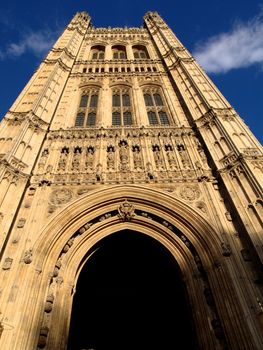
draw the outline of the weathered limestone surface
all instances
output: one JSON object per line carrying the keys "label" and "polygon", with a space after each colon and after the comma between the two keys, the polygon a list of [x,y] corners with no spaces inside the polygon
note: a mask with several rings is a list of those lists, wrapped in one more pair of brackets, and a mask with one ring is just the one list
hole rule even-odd
{"label": "weathered limestone surface", "polygon": [[76,14],[0,124],[0,242],[1,246],[0,285],[0,348],[5,350],[66,349],[74,289],[83,259],[103,237],[123,229],[135,230],[151,236],[167,248],[175,258],[185,281],[197,331],[200,349],[263,349],[263,300],[262,287],[263,281],[262,180],[263,162],[262,147],[234,109],[229,104],[160,16],[154,12],[146,13],[143,28],[95,28],[91,26],[89,14],[80,12]]}

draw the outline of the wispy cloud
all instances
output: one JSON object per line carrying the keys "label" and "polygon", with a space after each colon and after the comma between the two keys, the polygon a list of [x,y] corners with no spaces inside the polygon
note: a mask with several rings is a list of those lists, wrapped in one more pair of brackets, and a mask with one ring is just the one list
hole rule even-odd
{"label": "wispy cloud", "polygon": [[0,59],[3,60],[7,58],[16,58],[28,52],[30,52],[34,55],[38,57],[43,56],[51,48],[55,41],[58,36],[58,31],[53,31],[46,29],[45,30],[33,32],[32,31],[28,31],[23,35],[21,39],[16,42],[11,42],[6,45],[5,49],[1,49],[0,54]]}
{"label": "wispy cloud", "polygon": [[243,68],[256,64],[263,65],[263,16],[261,15],[245,23],[236,23],[233,27],[230,32],[223,33],[209,38],[207,42],[203,43],[199,43],[193,53],[193,55],[205,70],[207,73],[225,73],[232,69]]}

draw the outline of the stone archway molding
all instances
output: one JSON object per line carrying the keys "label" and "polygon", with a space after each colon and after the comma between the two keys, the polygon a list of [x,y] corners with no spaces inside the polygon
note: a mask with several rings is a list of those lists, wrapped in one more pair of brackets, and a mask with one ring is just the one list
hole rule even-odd
{"label": "stone archway molding", "polygon": [[[199,343],[202,348],[214,348],[216,342],[227,343],[227,336],[223,329],[238,329],[239,319],[232,318],[235,313],[234,306],[230,311],[224,302],[217,300],[218,290],[222,295],[222,290],[231,303],[237,302],[229,281],[228,271],[224,267],[221,243],[216,231],[204,216],[184,202],[161,190],[135,185],[116,185],[105,189],[95,190],[72,202],[55,215],[39,234],[39,238],[33,249],[33,260],[30,266],[32,276],[27,279],[35,285],[33,298],[28,299],[27,310],[32,312],[32,320],[39,320],[38,337],[27,340],[25,348],[35,348],[38,343],[38,348],[53,349],[66,349],[74,289],[81,268],[93,252],[93,247],[102,239],[108,235],[127,229],[137,231],[150,236],[157,240],[169,250],[176,260],[180,268],[182,277],[185,282],[190,303],[193,310],[199,310],[193,313],[194,322],[199,333]],[[32,269],[37,272],[33,276]],[[215,332],[207,332],[212,328]],[[233,339],[238,334],[234,332]]]}

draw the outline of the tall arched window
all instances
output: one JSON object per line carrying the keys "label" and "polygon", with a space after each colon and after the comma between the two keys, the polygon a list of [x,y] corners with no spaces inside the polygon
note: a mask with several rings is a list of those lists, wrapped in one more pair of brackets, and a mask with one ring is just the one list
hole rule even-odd
{"label": "tall arched window", "polygon": [[156,93],[153,94],[155,105],[158,106],[163,106],[163,102],[161,97],[160,94]]}
{"label": "tall arched window", "polygon": [[144,98],[146,106],[152,106],[154,105],[153,102],[151,94],[146,93],[145,95],[144,93]]}
{"label": "tall arched window", "polygon": [[126,49],[125,46],[117,45],[113,46],[112,47],[112,55],[113,59],[126,59],[127,57],[126,53]]}
{"label": "tall arched window", "polygon": [[88,114],[87,119],[87,126],[95,126],[96,122],[96,116],[95,112],[92,112]]}
{"label": "tall arched window", "polygon": [[75,126],[82,127],[84,124],[85,114],[83,113],[78,113],[76,118],[75,125]]}
{"label": "tall arched window", "polygon": [[112,115],[112,125],[115,125],[120,126],[121,124],[121,114],[118,112],[113,112]]}
{"label": "tall arched window", "polygon": [[97,107],[98,99],[98,95],[96,94],[92,94],[90,97],[90,103],[89,107],[92,108],[92,107],[95,108]]}
{"label": "tall arched window", "polygon": [[123,124],[127,126],[128,125],[132,125],[132,117],[131,112],[127,111],[128,112],[124,112],[123,115]]}
{"label": "tall arched window", "polygon": [[147,111],[149,123],[151,125],[159,125],[157,124],[165,125],[169,125],[170,123],[169,118],[167,113],[167,109],[164,103],[164,100],[161,93],[159,88],[148,88],[144,90],[144,99]]}
{"label": "tall arched window", "polygon": [[94,89],[85,90],[82,95],[80,99],[80,101],[77,116],[75,122],[75,126],[78,127],[86,127],[95,126],[96,124],[96,119],[98,100],[98,96],[99,92],[98,89],[94,88]]}
{"label": "tall arched window", "polygon": [[80,107],[87,107],[88,100],[88,96],[87,95],[83,95],[81,96]]}
{"label": "tall arched window", "polygon": [[132,47],[133,51],[134,59],[149,59],[149,55],[147,50],[145,46],[139,45],[135,45]]}
{"label": "tall arched window", "polygon": [[112,125],[119,125],[128,126],[133,124],[132,109],[130,94],[130,90],[125,87],[121,87],[113,90],[112,95]]}
{"label": "tall arched window", "polygon": [[98,46],[93,46],[91,49],[90,58],[91,60],[104,59],[105,53],[105,47],[100,45],[96,45]]}
{"label": "tall arched window", "polygon": [[147,113],[148,113],[149,124],[151,125],[155,125],[159,124],[158,121],[158,119],[156,115],[156,112],[152,111],[148,111]]}

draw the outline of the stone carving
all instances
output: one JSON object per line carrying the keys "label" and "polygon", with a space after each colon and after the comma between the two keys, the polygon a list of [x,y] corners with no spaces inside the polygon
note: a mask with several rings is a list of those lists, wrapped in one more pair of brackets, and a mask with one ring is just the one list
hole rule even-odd
{"label": "stone carving", "polygon": [[189,185],[185,185],[181,188],[180,193],[180,195],[183,199],[191,201],[198,199],[200,196],[200,191],[198,187],[198,186]]}
{"label": "stone carving", "polygon": [[73,195],[71,191],[70,190],[66,188],[61,188],[63,189],[58,189],[53,191],[50,196],[50,203],[57,206],[57,205],[61,205],[64,204],[68,202],[72,199]]}
{"label": "stone carving", "polygon": [[170,223],[164,220],[162,223],[162,224],[170,230],[173,230],[172,224],[171,226]]}
{"label": "stone carving", "polygon": [[92,147],[88,147],[86,155],[86,163],[85,161],[86,168],[91,168],[93,167],[94,155],[94,148]]}
{"label": "stone carving", "polygon": [[232,217],[229,211],[228,211],[224,213],[226,214],[225,215],[228,221],[232,221]]}
{"label": "stone carving", "polygon": [[56,211],[57,207],[54,205],[50,205],[48,208],[48,213],[52,214],[52,213]]}
{"label": "stone carving", "polygon": [[261,171],[262,173],[263,169],[263,162],[259,161],[252,161],[251,164],[253,165],[254,169],[262,170]]}
{"label": "stone carving", "polygon": [[201,147],[199,148],[198,149],[198,150],[200,157],[202,161],[203,167],[204,169],[208,169],[209,167],[207,160],[207,158],[204,151],[202,147]]}
{"label": "stone carving", "polygon": [[245,172],[244,169],[242,165],[238,165],[236,168],[237,172],[239,176],[241,175]]}
{"label": "stone carving", "polygon": [[72,162],[72,170],[74,171],[78,171],[80,168],[81,150],[81,148],[80,147],[76,147],[74,151],[74,154]]}
{"label": "stone carving", "polygon": [[96,180],[101,182],[102,180],[103,182],[102,164],[98,163],[100,164],[97,164],[96,169]]}
{"label": "stone carving", "polygon": [[200,201],[199,201],[195,204],[196,206],[196,207],[204,213],[207,214],[207,210],[206,205],[204,202]]}
{"label": "stone carving", "polygon": [[46,300],[45,307],[44,309],[46,313],[50,313],[52,311],[54,299],[54,295],[53,294],[49,294],[51,295],[48,295]]}
{"label": "stone carving", "polygon": [[135,209],[133,205],[127,201],[127,199],[118,207],[119,217],[124,221],[130,221],[135,215]]}
{"label": "stone carving", "polygon": [[65,171],[67,163],[69,151],[70,150],[66,147],[64,147],[61,152],[60,161],[59,159],[58,166],[58,170]]}
{"label": "stone carving", "polygon": [[64,247],[63,249],[63,253],[67,253],[70,248],[73,244],[74,243],[74,239],[72,236],[72,238],[68,240],[68,241]]}
{"label": "stone carving", "polygon": [[60,257],[57,261],[55,265],[55,267],[53,273],[53,277],[57,277],[59,273],[59,271],[62,265],[62,257]]}
{"label": "stone carving", "polygon": [[182,164],[185,169],[187,169],[191,168],[191,165],[189,157],[187,151],[183,148],[179,149],[178,149]]}
{"label": "stone carving", "polygon": [[3,270],[9,270],[11,267],[13,260],[13,259],[8,257],[8,258],[5,259],[2,267]]}
{"label": "stone carving", "polygon": [[152,220],[152,218],[148,213],[144,212],[143,213],[142,211],[141,216],[149,219]]}
{"label": "stone carving", "polygon": [[34,196],[35,192],[36,192],[36,188],[32,187],[30,187],[28,191],[28,196]]}
{"label": "stone carving", "polygon": [[180,237],[181,239],[187,247],[190,247],[191,244],[190,243],[184,235],[181,235]]}
{"label": "stone carving", "polygon": [[17,227],[18,228],[23,228],[25,224],[26,220],[25,218],[21,218],[18,220]]}
{"label": "stone carving", "polygon": [[228,243],[222,242],[221,245],[222,251],[222,255],[226,257],[229,257],[232,253],[232,251],[230,245]]}
{"label": "stone carving", "polygon": [[39,338],[37,346],[41,349],[45,347],[47,342],[47,337],[49,332],[49,328],[47,326],[43,326],[42,328],[41,326]]}
{"label": "stone carving", "polygon": [[157,176],[155,172],[154,173],[152,165],[149,161],[146,165],[146,169],[148,177],[151,180],[157,180]]}
{"label": "stone carving", "polygon": [[106,213],[106,214],[102,216],[99,218],[99,222],[101,222],[111,217],[112,216],[111,213]]}
{"label": "stone carving", "polygon": [[165,147],[167,159],[170,166],[171,167],[176,167],[177,169],[177,164],[175,156],[173,149],[171,145],[166,145]]}
{"label": "stone carving", "polygon": [[10,162],[10,164],[11,166],[19,171],[23,171],[27,166],[26,164],[14,157],[13,156]]}
{"label": "stone carving", "polygon": [[32,254],[32,249],[28,249],[30,250],[25,251],[24,255],[23,260],[25,264],[30,264],[32,262],[32,258],[33,252]]}
{"label": "stone carving", "polygon": [[52,172],[53,168],[53,166],[49,164],[46,169],[46,173],[49,174]]}
{"label": "stone carving", "polygon": [[141,155],[140,148],[139,146],[134,146],[133,149],[133,156],[134,168],[137,169],[137,168],[142,169],[143,165],[142,164],[142,159]]}
{"label": "stone carving", "polygon": [[80,228],[78,232],[80,235],[87,231],[92,225],[92,223],[87,223],[82,227]]}
{"label": "stone carving", "polygon": [[7,180],[7,182],[9,182],[14,183],[15,181],[15,177],[10,171],[6,171],[3,177],[3,179]]}
{"label": "stone carving", "polygon": [[108,146],[107,153],[107,168],[110,169],[114,169],[115,167],[115,150],[113,146]]}
{"label": "stone carving", "polygon": [[62,154],[58,163],[58,170],[65,171],[67,162],[67,154]]}
{"label": "stone carving", "polygon": [[155,163],[157,168],[161,168],[163,165],[163,161],[162,156],[160,151],[160,147],[157,145],[156,145],[152,146],[152,147]]}
{"label": "stone carving", "polygon": [[244,261],[252,261],[252,259],[249,249],[242,249],[241,252],[242,257]]}
{"label": "stone carving", "polygon": [[82,188],[78,190],[77,193],[78,195],[82,195],[89,192],[91,190],[87,188]]}
{"label": "stone carving", "polygon": [[127,142],[124,140],[122,140],[119,145],[120,147],[119,153],[120,159],[120,170],[123,171],[128,170],[129,168],[129,161],[128,146]]}
{"label": "stone carving", "polygon": [[40,160],[38,164],[38,168],[39,170],[43,170],[45,165],[47,161],[48,156],[49,152],[48,154],[48,149],[44,149],[41,156]]}
{"label": "stone carving", "polygon": [[243,153],[248,156],[255,157],[260,156],[260,151],[256,148],[245,148],[244,150],[243,148]]}

